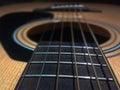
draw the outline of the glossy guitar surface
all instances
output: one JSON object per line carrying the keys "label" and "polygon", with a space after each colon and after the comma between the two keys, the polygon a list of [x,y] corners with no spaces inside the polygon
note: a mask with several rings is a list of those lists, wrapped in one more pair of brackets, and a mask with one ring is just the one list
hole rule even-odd
{"label": "glossy guitar surface", "polygon": [[[1,24],[0,39],[1,39],[0,48],[0,89],[3,90],[11,90],[15,89],[16,86],[27,64],[26,60],[27,61],[29,61],[33,52],[33,51],[37,45],[38,40],[33,37],[43,30],[51,29],[51,26],[55,23],[57,23],[62,24],[60,23],[64,21],[68,26],[68,22],[73,22],[73,26],[78,28],[78,26],[76,26],[76,18],[80,18],[81,22],[84,22],[84,16],[85,18],[87,23],[94,29],[93,31],[98,35],[105,37],[107,37],[107,39],[101,41],[100,46],[109,63],[117,81],[120,85],[120,38],[120,10],[120,6],[115,5],[101,4],[94,4],[82,3],[82,5],[84,5],[89,8],[93,10],[100,10],[100,12],[87,11],[77,12],[79,14],[78,16],[73,12],[74,10],[70,12],[68,11],[58,11],[46,10],[44,13],[43,10],[50,7],[55,9],[56,8],[61,8],[59,7],[53,7],[55,3],[25,3],[23,4],[10,5],[6,6],[0,7]],[[38,26],[42,26],[38,29],[41,31],[37,31],[36,27]],[[82,23],[83,25],[84,27],[84,23]],[[59,24],[58,27],[59,29]],[[48,28],[43,28],[46,27]],[[98,31],[95,30],[97,29]],[[33,31],[36,30],[35,32]]]}

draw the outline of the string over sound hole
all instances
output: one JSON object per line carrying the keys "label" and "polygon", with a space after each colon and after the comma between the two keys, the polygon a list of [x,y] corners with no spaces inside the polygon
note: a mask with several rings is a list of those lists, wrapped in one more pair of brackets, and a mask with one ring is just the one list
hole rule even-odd
{"label": "string over sound hole", "polygon": [[[38,42],[40,37],[44,31],[45,32],[47,34],[49,34],[45,36],[49,36],[48,35],[52,33],[51,32],[52,27],[51,29],[49,28],[55,24],[55,23],[47,23],[49,24],[45,24],[43,25],[37,26],[28,31],[27,36],[28,34],[29,39],[34,40],[32,41]],[[99,44],[103,44],[104,43],[110,39],[110,33],[106,30],[105,29],[95,25],[90,24],[90,25],[93,29],[93,31],[99,43]],[[70,42],[69,38],[71,37],[69,32],[70,28],[70,23],[68,22],[64,22],[64,30],[63,30],[65,34],[63,37],[63,42],[69,43]],[[79,30],[80,30],[78,22],[73,22],[73,31],[75,35],[76,42],[82,42],[82,39],[83,38],[78,35]],[[89,43],[92,43],[93,41],[90,37],[90,32],[89,32],[85,23],[81,23],[81,24],[83,28],[84,33],[85,31],[85,36]],[[58,36],[59,36],[62,22],[57,22],[59,23],[56,23],[56,27],[55,32],[57,33],[55,33],[57,37]],[[49,42],[49,37],[47,39],[46,37],[43,41],[47,42],[48,40]],[[56,42],[60,40],[58,39],[60,38],[56,37],[55,40]],[[81,39],[79,39],[77,38],[80,37]],[[43,31],[42,31],[43,29],[45,30]],[[48,28],[44,28],[45,27],[46,27]]]}

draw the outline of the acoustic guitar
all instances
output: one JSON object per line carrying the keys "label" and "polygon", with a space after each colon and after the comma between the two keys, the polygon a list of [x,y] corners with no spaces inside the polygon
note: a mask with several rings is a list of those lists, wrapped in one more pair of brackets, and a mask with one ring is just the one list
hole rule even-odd
{"label": "acoustic guitar", "polygon": [[120,6],[107,4],[78,3],[74,3],[68,2],[70,3],[27,3],[17,4],[5,6],[0,7],[0,68],[0,90],[120,90],[119,83],[120,85],[120,23]]}

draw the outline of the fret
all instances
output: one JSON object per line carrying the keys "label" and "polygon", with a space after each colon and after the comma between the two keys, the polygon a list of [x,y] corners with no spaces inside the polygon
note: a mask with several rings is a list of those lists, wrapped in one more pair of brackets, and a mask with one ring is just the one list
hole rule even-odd
{"label": "fret", "polygon": [[[42,63],[30,63],[30,65],[28,69],[25,73],[28,74],[40,74],[40,73],[42,69],[43,63],[45,65],[44,68],[43,72],[41,73],[44,74],[56,74],[56,71],[57,67],[56,69],[57,63],[58,62],[54,63],[52,62],[46,63],[40,62]],[[78,75],[83,76],[90,76],[88,75],[93,76],[95,76],[93,70],[92,69],[92,65],[91,64],[79,63],[81,64],[77,63],[79,64],[76,63],[78,67],[77,66],[78,71]],[[60,63],[60,69],[59,73],[61,74],[70,75],[71,74],[72,76],[72,68],[71,67],[75,65],[75,61],[74,64],[70,63],[61,63],[60,61],[59,65]],[[96,72],[97,73],[99,77],[112,77],[107,66],[94,65],[95,68],[97,69]],[[105,71],[105,76],[104,74]]]}
{"label": "fret", "polygon": [[[42,77],[40,85],[38,89],[39,90],[54,90],[55,81],[55,77],[57,76],[53,76],[51,77]],[[24,78],[24,81],[19,89],[20,90],[35,90],[36,88],[37,79],[39,78],[39,76],[37,77],[21,77]],[[81,88],[81,90],[93,90],[94,87],[95,90],[97,89],[96,85],[96,81],[95,81],[94,76],[92,80],[89,76],[88,79],[83,79],[83,77],[81,77],[80,79],[79,77]],[[59,90],[67,90],[65,89],[71,90],[75,90],[72,83],[73,83],[73,77],[63,77],[59,78]],[[113,80],[109,78],[111,80],[104,80],[104,79],[103,77],[101,81],[100,79],[100,82],[102,86],[102,90],[110,90],[107,86],[107,83],[105,82],[109,82],[111,90],[116,90],[117,90],[117,89],[114,84]],[[91,80],[93,85],[94,85],[93,88],[90,84],[90,80]],[[47,88],[46,86],[47,84]]]}
{"label": "fret", "polygon": [[[59,46],[60,47],[56,46],[58,47],[41,47],[37,48],[36,52],[37,51],[38,52],[42,52],[46,51],[47,48],[49,48],[49,52],[54,52],[58,51],[59,48],[61,48],[61,52],[72,52],[72,47],[63,47]],[[74,50],[75,49],[76,53],[87,53],[86,47],[82,48],[83,47],[78,48],[80,47],[77,47],[74,48],[74,46],[73,46]],[[100,52],[96,47],[94,50],[94,47],[89,47],[89,50],[91,54],[100,54]]]}
{"label": "fret", "polygon": [[[28,78],[37,77],[47,77],[51,78],[52,77],[56,77],[56,75],[52,75],[51,73],[51,75],[47,74],[28,74],[21,76],[24,77]],[[80,79],[90,79],[95,80],[96,78],[97,77],[84,76],[78,76],[79,80]],[[58,75],[59,78],[76,78],[77,76],[69,75]],[[98,77],[99,80],[106,80],[113,81],[113,78],[110,78]]]}
{"label": "fret", "polygon": [[[93,54],[83,53],[79,53],[67,52],[61,52],[61,56],[62,54],[65,55],[63,54],[67,55],[65,54],[72,55],[70,54],[83,55],[84,57],[84,55],[97,56],[102,57],[102,55],[98,54]],[[40,54],[38,55],[44,54],[48,54],[46,55],[50,54],[52,54],[50,55],[54,54],[52,55],[59,54],[58,52],[36,52],[33,54]]]}
{"label": "fret", "polygon": [[98,51],[98,48],[97,47],[87,46],[89,47],[84,46],[80,46],[74,45],[76,46],[64,45],[60,45],[62,46],[56,45],[38,45],[38,47],[43,48],[60,48],[58,47],[65,48],[73,48],[71,47],[78,49],[76,48],[81,48],[86,49],[84,48],[93,49],[97,49]]}
{"label": "fret", "polygon": [[[61,64],[73,64],[71,63],[75,64],[75,63],[79,65],[91,65],[89,66],[93,65],[91,63],[81,62],[65,62],[64,60],[59,62]],[[28,63],[33,64],[40,64],[44,63],[51,64],[57,64],[57,61],[31,61]],[[93,63],[94,66],[98,66],[107,67],[107,65],[105,64],[101,64]]]}
{"label": "fret", "polygon": [[[80,55],[76,55],[76,58],[77,62],[86,62],[86,60],[89,64],[90,63],[89,56]],[[105,64],[105,62],[103,58],[101,57],[92,56],[93,62],[94,63],[101,64]],[[42,55],[36,54],[32,57],[34,58],[30,61],[43,61],[46,55],[44,54],[45,55],[40,54]],[[70,61],[72,57],[72,53],[71,55],[68,54],[64,55],[66,54],[61,54],[61,61]],[[58,60],[57,55],[56,53],[56,55],[52,54],[53,55],[49,54],[48,53],[46,61],[52,61],[50,60],[55,61],[57,61]]]}

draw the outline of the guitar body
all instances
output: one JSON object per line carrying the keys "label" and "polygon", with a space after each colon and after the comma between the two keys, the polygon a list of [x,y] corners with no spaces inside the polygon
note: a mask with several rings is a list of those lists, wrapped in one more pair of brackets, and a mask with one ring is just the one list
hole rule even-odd
{"label": "guitar body", "polygon": [[[18,25],[18,27],[14,28],[14,30],[18,30],[18,28],[22,30],[21,31],[19,31],[17,35],[18,41],[22,42],[15,45],[17,45],[22,48],[26,50],[25,51],[21,49],[21,52],[24,52],[24,56],[23,53],[19,56],[23,56],[22,55],[25,57],[19,57],[18,53],[14,53],[16,52],[18,48],[11,45],[4,45],[7,44],[7,38],[5,43],[3,38],[5,35],[5,33],[10,33],[8,29],[8,31],[3,33],[4,32],[0,30],[0,35],[3,34],[0,45],[0,90],[13,90],[16,86],[19,80],[19,79],[23,72],[27,64],[27,62],[31,55],[33,51],[37,44],[34,40],[29,39],[28,35],[27,37],[27,32],[32,28],[37,26],[38,25],[43,25],[47,23],[56,22],[56,18],[61,20],[62,16],[62,12],[48,11],[47,14],[45,13],[44,12],[42,16],[40,11],[41,18],[40,16],[39,18],[40,20],[35,19],[34,21],[30,20],[27,20],[30,22],[24,22]],[[107,60],[109,63],[119,84],[120,84],[120,40],[120,6],[115,5],[101,4],[92,4],[84,3],[84,5],[90,8],[98,10],[101,10],[101,12],[82,12],[84,13],[79,15],[80,18],[83,18],[82,14],[83,15],[84,14],[87,22],[92,25],[96,26],[95,30],[97,27],[104,28],[106,31],[100,32],[99,30],[99,34],[104,36],[104,34],[105,32],[109,32],[109,36],[108,34],[109,39],[100,44],[100,46],[107,59]],[[33,12],[36,8],[43,9],[49,7],[50,7],[55,4],[53,3],[22,3],[24,4],[19,4],[4,6],[0,7],[0,16],[4,21],[5,16],[13,13],[28,12]],[[64,10],[63,14],[65,14],[64,18],[71,18],[72,12],[66,12]],[[12,36],[15,43],[17,42],[17,40],[15,41],[15,37],[16,33],[17,32],[13,31],[13,36]],[[30,34],[32,33],[36,34],[32,30]],[[9,48],[13,49],[12,50],[12,52],[11,52]],[[14,23],[20,22],[16,20],[16,22]],[[65,22],[69,22],[69,19],[68,21],[66,20]],[[28,29],[24,30],[26,27]],[[24,45],[26,46],[22,46],[22,44]],[[10,37],[8,36],[7,36],[8,38]],[[12,24],[14,21],[13,19],[13,21]],[[9,24],[8,27],[9,29]],[[23,29],[20,28],[22,27]],[[10,42],[9,40],[8,43]],[[16,57],[18,56],[19,58]]]}

